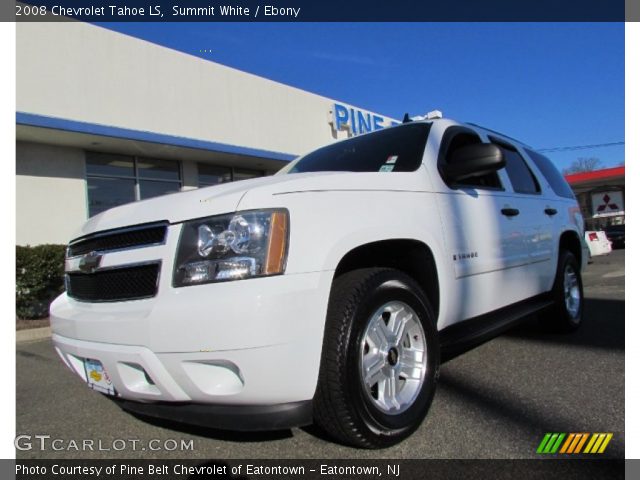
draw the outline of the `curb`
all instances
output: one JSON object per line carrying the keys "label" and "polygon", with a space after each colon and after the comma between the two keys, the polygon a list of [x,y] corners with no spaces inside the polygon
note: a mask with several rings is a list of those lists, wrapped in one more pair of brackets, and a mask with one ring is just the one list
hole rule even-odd
{"label": "curb", "polygon": [[16,343],[20,343],[41,340],[47,338],[51,336],[51,327],[42,327],[38,328],[28,329],[16,331]]}

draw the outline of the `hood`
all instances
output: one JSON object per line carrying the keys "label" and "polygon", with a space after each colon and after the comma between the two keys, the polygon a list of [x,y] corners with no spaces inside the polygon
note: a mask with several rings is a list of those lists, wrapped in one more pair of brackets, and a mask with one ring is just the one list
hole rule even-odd
{"label": "hood", "polygon": [[267,198],[277,194],[282,194],[315,191],[350,190],[416,190],[415,173],[395,173],[391,175],[382,173],[326,172],[314,172],[312,173],[286,174],[251,179],[172,194],[132,203],[110,209],[91,218],[86,222],[74,238],[95,232],[139,224],[164,221],[175,223],[196,218],[233,212],[240,208],[270,208]]}
{"label": "hood", "polygon": [[395,192],[421,192],[431,190],[429,178],[422,166],[417,172],[396,172],[392,173],[376,172],[326,172],[277,175],[283,178],[276,183],[261,185],[247,191],[238,205],[239,210],[255,209],[272,206],[274,195],[278,198],[278,206],[286,206],[299,194],[309,194],[325,192],[360,192],[364,191]]}

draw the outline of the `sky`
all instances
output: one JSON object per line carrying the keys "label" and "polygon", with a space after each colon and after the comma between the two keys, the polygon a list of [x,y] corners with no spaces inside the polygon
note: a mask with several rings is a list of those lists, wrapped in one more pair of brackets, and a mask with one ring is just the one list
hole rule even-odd
{"label": "sky", "polygon": [[[98,25],[196,56],[399,119],[406,113],[418,115],[437,109],[454,120],[476,123],[513,137],[536,148],[569,147],[624,142],[624,24],[508,23],[168,23],[107,23]],[[578,157],[598,157],[606,168],[624,163],[624,145],[611,147],[547,153],[560,169],[565,168]]]}

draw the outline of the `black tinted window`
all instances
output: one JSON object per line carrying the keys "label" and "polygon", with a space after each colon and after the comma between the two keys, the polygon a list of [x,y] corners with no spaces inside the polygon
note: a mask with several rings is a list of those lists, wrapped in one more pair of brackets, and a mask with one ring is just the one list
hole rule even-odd
{"label": "black tinted window", "polygon": [[559,196],[567,198],[574,198],[574,194],[569,185],[564,178],[551,161],[545,156],[532,150],[526,149],[526,151],[529,156],[543,175],[555,193]]}
{"label": "black tinted window", "polygon": [[492,142],[502,149],[506,164],[506,170],[513,187],[514,191],[518,193],[531,194],[539,193],[540,189],[537,181],[530,170],[525,161],[515,148],[510,145],[495,141],[492,138]]}
{"label": "black tinted window", "polygon": [[376,172],[406,172],[415,171],[420,165],[431,124],[416,123],[398,126],[362,136],[356,137],[321,148],[301,158],[287,173],[299,173],[306,172],[329,171]]}
{"label": "black tinted window", "polygon": [[159,159],[138,158],[136,163],[139,178],[180,181],[180,166],[178,161]]}
{"label": "black tinted window", "polygon": [[102,153],[86,152],[86,171],[88,175],[101,175],[134,178],[134,159],[130,156]]}
{"label": "black tinted window", "polygon": [[199,187],[209,186],[233,181],[232,180],[232,170],[230,167],[226,167],[213,165],[198,163],[198,177]]}

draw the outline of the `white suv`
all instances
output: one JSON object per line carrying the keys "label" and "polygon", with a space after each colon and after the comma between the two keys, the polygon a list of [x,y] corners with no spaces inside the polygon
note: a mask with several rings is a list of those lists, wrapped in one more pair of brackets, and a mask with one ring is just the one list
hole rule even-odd
{"label": "white suv", "polygon": [[441,356],[452,356],[496,335],[529,313],[540,312],[544,324],[557,330],[572,331],[581,323],[583,299],[580,273],[586,260],[581,213],[571,190],[549,160],[513,139],[477,126],[439,119],[411,122],[332,144],[295,160],[276,175],[171,195],[114,208],[90,219],[69,246],[66,263],[66,291],[50,307],[54,346],[65,364],[93,388],[111,396],[127,411],[219,428],[239,430],[278,429],[315,422],[338,441],[368,449],[389,446],[408,436],[422,421],[434,396]]}

